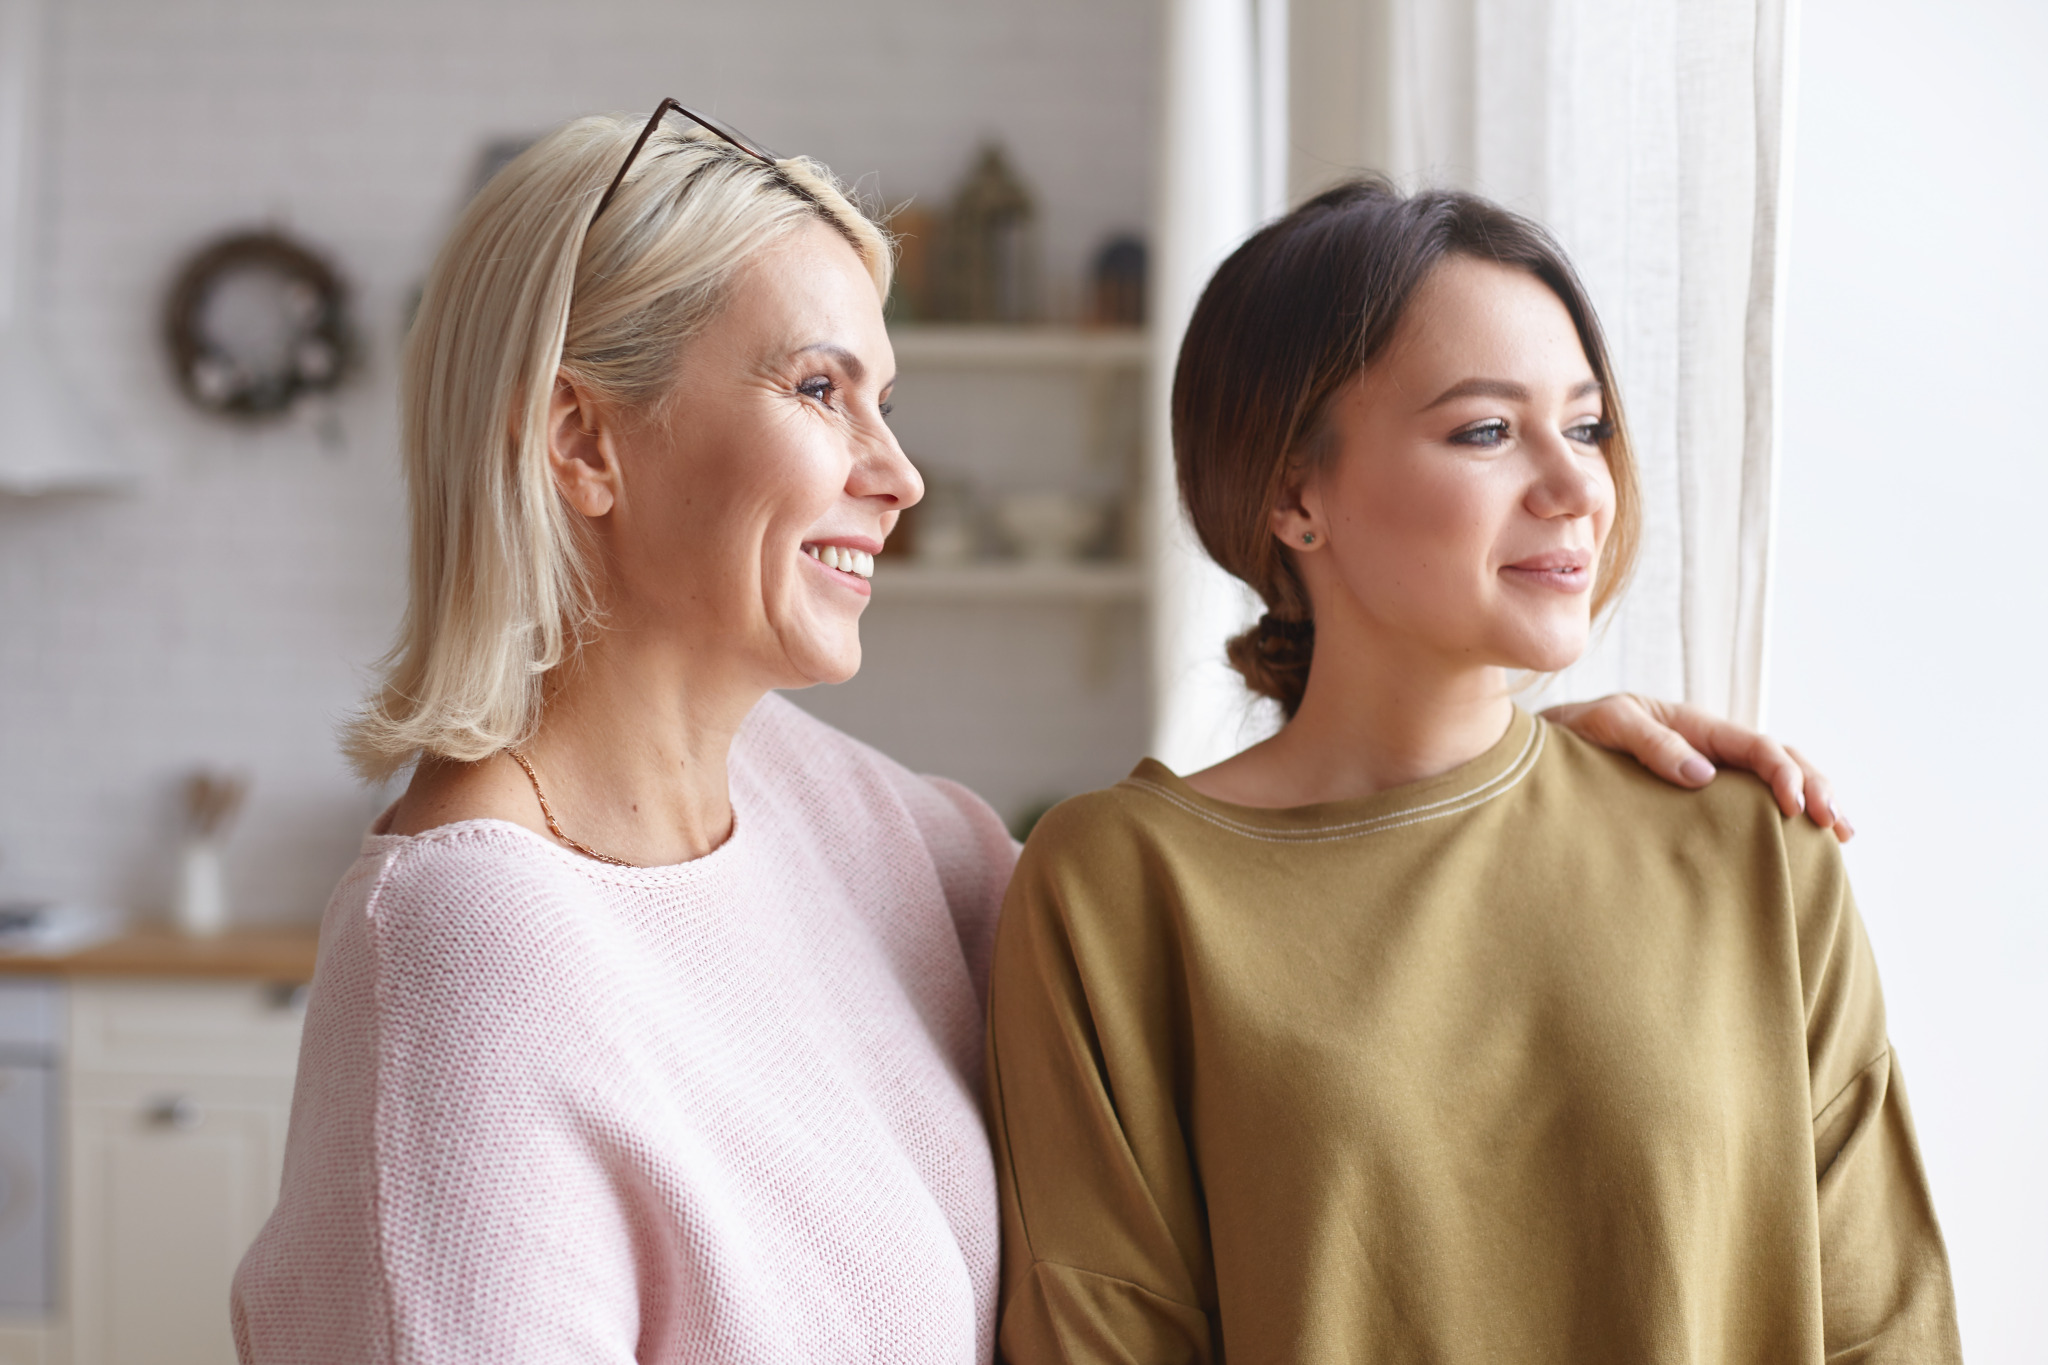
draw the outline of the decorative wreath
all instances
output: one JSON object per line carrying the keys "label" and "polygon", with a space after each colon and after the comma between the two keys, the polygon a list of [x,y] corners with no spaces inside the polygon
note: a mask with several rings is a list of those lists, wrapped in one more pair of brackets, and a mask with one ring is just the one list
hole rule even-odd
{"label": "decorative wreath", "polygon": [[346,291],[335,271],[314,252],[278,233],[265,231],[228,236],[202,249],[180,271],[170,293],[165,314],[166,339],[182,390],[201,408],[228,415],[258,417],[284,412],[302,395],[332,390],[347,374],[354,358],[346,311]]}

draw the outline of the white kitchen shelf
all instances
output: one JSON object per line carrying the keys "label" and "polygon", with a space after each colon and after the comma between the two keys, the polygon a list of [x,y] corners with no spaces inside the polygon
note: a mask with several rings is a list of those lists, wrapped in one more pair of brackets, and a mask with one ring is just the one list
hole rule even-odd
{"label": "white kitchen shelf", "polygon": [[1149,360],[1149,339],[1144,329],[1001,325],[933,325],[905,326],[891,331],[891,340],[899,368],[978,368],[1008,366],[1053,369],[1139,369]]}
{"label": "white kitchen shelf", "polygon": [[875,602],[1060,602],[1108,604],[1143,601],[1146,581],[1142,569],[1132,564],[1099,562],[1055,563],[1004,561],[949,565],[886,562],[878,563],[873,582]]}

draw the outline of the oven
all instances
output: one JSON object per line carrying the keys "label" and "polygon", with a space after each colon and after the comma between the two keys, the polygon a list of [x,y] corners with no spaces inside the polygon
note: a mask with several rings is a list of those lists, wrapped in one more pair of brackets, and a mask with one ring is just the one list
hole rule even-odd
{"label": "oven", "polygon": [[22,1317],[45,1317],[53,1307],[58,1124],[60,1108],[57,1077],[63,999],[60,985],[52,980],[0,978],[0,1313]]}

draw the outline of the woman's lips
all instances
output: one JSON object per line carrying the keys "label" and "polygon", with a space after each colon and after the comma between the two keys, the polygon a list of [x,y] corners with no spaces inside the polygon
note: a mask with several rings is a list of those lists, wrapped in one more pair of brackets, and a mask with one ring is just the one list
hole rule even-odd
{"label": "woman's lips", "polygon": [[1512,581],[1522,582],[1552,591],[1569,594],[1584,592],[1591,586],[1592,578],[1590,553],[1582,550],[1557,550],[1532,556],[1503,567],[1500,572]]}
{"label": "woman's lips", "polygon": [[827,575],[836,583],[864,597],[872,595],[869,579],[874,571],[874,554],[851,537],[806,542],[802,547],[804,557],[814,564],[817,570]]}

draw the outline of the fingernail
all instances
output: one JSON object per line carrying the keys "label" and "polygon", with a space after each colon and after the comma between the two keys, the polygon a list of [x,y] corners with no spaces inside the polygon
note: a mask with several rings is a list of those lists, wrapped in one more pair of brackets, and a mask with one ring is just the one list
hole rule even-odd
{"label": "fingernail", "polygon": [[1807,808],[1807,802],[1803,790],[1795,793],[1795,799],[1798,809],[1802,814],[1806,812]]}
{"label": "fingernail", "polygon": [[1713,765],[1703,758],[1696,755],[1689,758],[1681,765],[1680,775],[1689,782],[1702,783],[1711,779],[1715,773]]}

